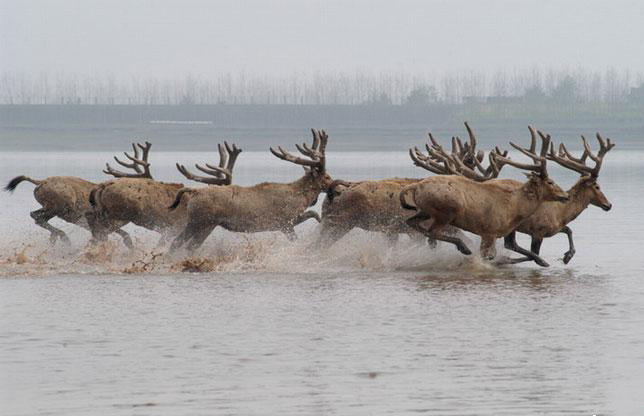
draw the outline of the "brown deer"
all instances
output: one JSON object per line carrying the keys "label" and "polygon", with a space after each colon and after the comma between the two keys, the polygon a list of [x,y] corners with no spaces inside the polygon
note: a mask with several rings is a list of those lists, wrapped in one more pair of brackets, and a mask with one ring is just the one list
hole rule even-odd
{"label": "brown deer", "polygon": [[[131,162],[124,162],[115,157],[117,162],[123,166],[133,169],[135,173],[126,173],[113,169],[108,163],[104,172],[118,178],[103,183],[96,187],[90,195],[90,201],[94,209],[87,217],[94,239],[98,241],[104,241],[115,225],[121,223],[131,223],[162,234],[160,245],[168,238],[175,236],[185,225],[187,221],[185,204],[170,212],[167,208],[174,200],[179,190],[184,189],[183,184],[156,181],[152,177],[148,158],[151,144],[147,141],[144,145],[138,144],[134,147],[134,155],[124,154]],[[220,160],[219,166],[206,165],[206,167],[195,165],[199,170],[211,176],[209,177],[194,175],[182,165],[177,164],[177,169],[188,179],[211,185],[229,185],[232,180],[232,171],[238,156],[241,152],[234,144],[230,146],[226,142],[224,146],[218,145]]]}
{"label": "brown deer", "polygon": [[311,147],[305,144],[295,146],[306,158],[295,156],[278,146],[278,150],[270,148],[271,153],[281,159],[303,166],[305,170],[304,176],[292,183],[262,183],[248,187],[234,185],[223,187],[213,187],[195,190],[188,190],[178,193],[175,202],[169,207],[173,211],[181,202],[182,194],[189,193],[191,197],[187,204],[188,223],[184,230],[172,243],[171,250],[178,249],[187,243],[187,249],[193,250],[201,246],[210,233],[218,226],[230,231],[249,233],[271,231],[279,231],[292,236],[294,226],[314,215],[306,209],[315,204],[320,193],[327,190],[332,181],[331,177],[326,173],[325,152],[328,140],[328,136],[325,131],[312,129],[313,143]]}
{"label": "brown deer", "polygon": [[[516,231],[531,236],[531,252],[539,254],[543,239],[553,236],[558,233],[563,233],[567,235],[570,249],[565,253],[563,258],[564,264],[568,264],[575,253],[572,231],[567,224],[575,219],[591,204],[608,211],[611,209],[612,205],[601,190],[597,181],[604,157],[615,145],[609,139],[604,140],[598,132],[596,136],[600,147],[597,155],[593,153],[586,139],[582,136],[584,151],[581,158],[574,158],[562,142],[559,147],[559,154],[555,154],[553,145],[546,157],[564,167],[581,174],[579,180],[568,190],[569,200],[563,203],[551,202],[545,202],[533,214],[520,224]],[[526,257],[512,259],[510,263],[517,263],[531,260]],[[593,167],[587,166],[586,161],[589,157],[594,163]],[[510,241],[515,238],[514,233],[507,237]]]}
{"label": "brown deer", "polygon": [[[389,178],[389,179],[354,182],[335,180],[330,186],[322,206],[322,217],[320,233],[316,244],[328,246],[332,244],[354,228],[359,228],[367,231],[384,233],[391,242],[397,241],[399,234],[408,234],[413,237],[421,235],[407,225],[405,221],[411,215],[409,211],[402,208],[399,198],[400,191],[406,186],[419,182],[421,178]],[[479,168],[487,179],[496,178],[499,172],[490,168],[483,168],[481,164],[485,152],[476,150],[477,141],[474,132],[466,121],[465,126],[469,136],[469,141],[464,143],[457,137],[452,137],[452,152],[469,168]],[[418,148],[410,149],[410,155],[415,165],[440,175],[457,173],[435,159],[423,155]],[[440,146],[431,133],[428,134],[433,147]]]}
{"label": "brown deer", "polygon": [[[514,187],[505,180],[490,180],[481,182],[459,175],[431,177],[416,184],[405,187],[400,194],[401,205],[406,209],[415,210],[416,214],[406,221],[408,225],[434,239],[452,243],[464,254],[468,255],[472,253],[459,237],[445,235],[444,230],[448,224],[481,236],[480,254],[487,259],[492,259],[496,256],[494,244],[497,238],[507,236],[518,227],[521,222],[535,212],[544,201],[565,201],[569,196],[547,176],[546,157],[551,137],[542,135],[542,147],[540,155],[536,153],[536,135],[534,129],[530,127],[532,142],[529,150],[511,143],[513,147],[533,160],[532,164],[518,163],[493,151],[491,157],[494,161],[531,171],[528,175],[528,181],[519,188]],[[518,246],[515,241],[506,241],[506,248],[521,253],[542,266],[549,266],[546,262],[535,254]],[[439,153],[446,165],[451,164],[458,167],[463,174],[469,175],[473,171],[465,170],[459,158]],[[426,228],[420,225],[427,220]]]}
{"label": "brown deer", "polygon": [[[54,176],[39,180],[24,176],[16,176],[4,188],[12,193],[21,182],[26,181],[35,184],[34,197],[43,207],[30,213],[36,224],[50,232],[50,243],[54,245],[58,239],[69,246],[69,239],[65,232],[47,222],[55,217],[89,230],[90,228],[85,216],[92,208],[89,202],[89,195],[98,184],[76,177],[66,176]],[[125,223],[116,223],[112,230],[120,236],[127,247],[132,248],[132,242],[128,233],[120,229]]]}

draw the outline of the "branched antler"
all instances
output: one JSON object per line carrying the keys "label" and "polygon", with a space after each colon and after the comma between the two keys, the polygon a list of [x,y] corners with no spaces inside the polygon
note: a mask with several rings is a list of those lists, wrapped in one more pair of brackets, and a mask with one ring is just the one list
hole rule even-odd
{"label": "branched antler", "polygon": [[[592,151],[584,136],[581,136],[584,148],[584,151],[581,158],[574,158],[562,142],[559,147],[559,154],[555,154],[553,144],[550,145],[550,150],[546,157],[562,166],[577,172],[583,175],[589,175],[595,178],[598,177],[604,157],[615,145],[608,139],[604,140],[601,135],[597,132],[596,137],[600,147],[599,152],[595,155]],[[591,167],[586,164],[586,159],[589,157],[595,163],[595,167]]]}
{"label": "branched antler", "polygon": [[504,163],[496,161],[492,156],[492,153],[498,154],[502,156],[507,156],[507,151],[503,152],[497,147],[489,154],[489,166],[485,168],[482,164],[485,157],[485,152],[480,150],[476,150],[477,141],[473,131],[467,122],[464,123],[468,132],[469,142],[464,143],[457,137],[452,137],[452,148],[451,153],[447,152],[431,133],[429,133],[429,138],[432,145],[426,144],[426,148],[429,156],[424,155],[418,148],[410,149],[410,156],[416,165],[438,174],[458,174],[477,181],[484,181],[498,177],[498,175]]}
{"label": "branched antler", "polygon": [[[510,142],[511,146],[519,151],[533,160],[534,164],[528,164],[516,162],[505,156],[496,152],[492,154],[497,163],[508,164],[523,170],[529,170],[535,172],[544,178],[548,176],[546,156],[549,149],[551,139],[550,135],[546,135],[540,131],[536,131],[532,126],[528,126],[531,136],[531,144],[529,149],[527,149]],[[540,137],[542,141],[542,145],[540,154],[536,154],[536,140],[537,132]]]}
{"label": "branched antler", "polygon": [[125,162],[114,156],[115,161],[122,166],[132,169],[137,173],[127,173],[114,169],[106,162],[106,169],[102,171],[117,178],[144,178],[153,179],[150,172],[150,164],[148,161],[149,152],[151,147],[151,143],[146,141],[144,145],[140,143],[132,143],[133,155],[124,152],[125,157],[131,161],[131,163]]}
{"label": "branched antler", "polygon": [[218,143],[219,159],[219,167],[206,163],[205,167],[195,164],[197,169],[211,176],[210,177],[195,175],[188,170],[184,165],[176,164],[177,169],[188,179],[203,183],[214,185],[230,185],[232,182],[232,172],[237,158],[242,151],[235,144],[229,145],[228,142],[224,142],[224,145]]}
{"label": "branched antler", "polygon": [[307,159],[295,156],[282,148],[281,146],[278,146],[276,151],[273,147],[269,147],[272,154],[281,159],[297,164],[314,168],[322,172],[325,172],[325,151],[328,140],[328,135],[324,130],[312,129],[313,141],[311,148],[305,142],[302,145],[296,144],[296,147],[300,153],[309,158]]}

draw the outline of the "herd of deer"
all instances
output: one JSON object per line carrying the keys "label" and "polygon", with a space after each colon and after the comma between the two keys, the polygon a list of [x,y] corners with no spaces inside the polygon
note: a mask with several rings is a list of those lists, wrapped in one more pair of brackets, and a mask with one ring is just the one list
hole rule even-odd
{"label": "herd of deer", "polygon": [[[133,154],[124,153],[128,161],[115,158],[116,162],[134,172],[128,173],[117,170],[106,164],[105,173],[116,178],[99,184],[75,177],[57,176],[38,181],[25,176],[14,177],[5,187],[12,192],[21,181],[28,181],[36,185],[34,196],[43,207],[30,213],[36,224],[50,231],[52,244],[58,240],[70,242],[64,232],[48,223],[54,216],[90,230],[94,241],[105,241],[110,233],[117,233],[128,248],[133,248],[132,241],[123,226],[130,223],[161,233],[160,245],[172,239],[171,250],[176,250],[185,245],[189,251],[198,248],[217,226],[233,232],[249,233],[271,231],[283,232],[290,240],[295,238],[294,226],[312,217],[322,224],[315,245],[328,247],[354,228],[383,233],[394,243],[400,234],[427,240],[433,246],[437,240],[453,243],[462,254],[472,254],[463,240],[462,230],[481,236],[480,253],[488,261],[495,257],[495,240],[504,237],[505,247],[523,256],[509,262],[533,261],[544,267],[549,265],[539,256],[542,239],[564,232],[568,237],[570,247],[563,257],[567,264],[575,253],[571,230],[568,226],[590,203],[608,211],[612,206],[600,189],[597,180],[604,156],[615,145],[598,134],[599,151],[595,154],[582,135],[584,151],[580,158],[573,157],[562,142],[556,152],[550,136],[530,127],[531,143],[529,149],[510,143],[517,150],[531,159],[532,163],[520,163],[508,158],[508,152],[497,147],[488,153],[477,149],[476,136],[466,122],[469,139],[466,143],[453,136],[450,150],[446,150],[430,133],[425,152],[415,148],[409,151],[413,164],[438,175],[422,179],[397,178],[356,182],[333,180],[326,171],[325,154],[328,136],[324,130],[312,130],[313,141],[310,147],[305,143],[296,147],[303,157],[295,156],[281,147],[269,149],[275,157],[303,166],[305,174],[292,183],[262,183],[247,187],[232,185],[232,172],[241,149],[227,143],[219,144],[219,165],[194,165],[207,176],[196,175],[177,163],[177,168],[187,179],[209,185],[201,188],[189,188],[181,184],[160,182],[152,178],[148,159],[151,143],[132,144]],[[547,160],[582,174],[578,181],[566,192],[548,177]],[[504,165],[510,165],[528,172],[526,182],[497,178]],[[532,236],[531,250],[520,248],[515,239],[516,231]],[[323,191],[326,195],[321,216],[310,209]],[[542,147],[537,151],[538,137]]]}

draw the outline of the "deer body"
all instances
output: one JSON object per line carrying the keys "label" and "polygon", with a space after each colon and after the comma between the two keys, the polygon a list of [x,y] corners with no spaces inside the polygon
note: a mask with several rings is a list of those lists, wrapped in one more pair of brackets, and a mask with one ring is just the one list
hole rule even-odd
{"label": "deer body", "polygon": [[[21,181],[28,181],[36,185],[33,195],[42,208],[31,212],[31,217],[35,220],[36,224],[50,232],[50,240],[52,244],[58,239],[68,244],[69,240],[65,232],[47,223],[50,219],[57,217],[67,222],[89,229],[85,216],[92,208],[89,202],[89,196],[91,192],[97,185],[92,182],[77,177],[65,176],[54,176],[41,180],[35,180],[25,176],[18,176],[9,182],[5,190],[13,191]],[[128,233],[119,229],[126,223],[117,223],[113,228],[112,232],[118,233],[122,238],[125,245],[131,248],[132,244]]]}
{"label": "deer body", "polygon": [[[168,238],[176,236],[185,226],[188,220],[185,201],[181,203],[180,198],[173,210],[167,209],[175,200],[180,190],[185,189],[183,184],[159,182],[153,179],[150,172],[150,165],[147,159],[151,145],[147,141],[145,145],[133,144],[134,155],[124,154],[132,162],[130,163],[114,158],[121,165],[135,170],[135,173],[126,173],[113,169],[107,163],[105,172],[118,178],[101,184],[90,194],[90,201],[94,210],[86,215],[95,240],[105,240],[116,223],[131,223],[161,234],[160,245]],[[194,175],[182,165],[177,164],[177,169],[189,179],[215,186],[229,185],[232,180],[232,169],[241,150],[234,145],[230,146],[225,141],[225,145],[218,144],[220,159],[219,166],[195,166],[201,171],[207,173],[209,177]]]}
{"label": "deer body", "polygon": [[[247,232],[282,231],[292,238],[294,236],[293,227],[302,221],[317,216],[306,209],[315,204],[320,193],[328,188],[332,180],[325,170],[325,149],[328,137],[324,131],[313,130],[314,141],[311,149],[305,144],[297,148],[310,160],[294,156],[280,148],[278,152],[271,148],[271,153],[284,160],[306,166],[304,176],[292,183],[262,183],[251,187],[231,186],[187,191],[191,196],[187,206],[188,224],[172,244],[171,249],[175,250],[187,243],[189,251],[198,248],[218,225],[232,232]],[[181,202],[180,193],[171,208]]]}
{"label": "deer body", "polygon": [[[546,201],[567,201],[568,195],[548,177],[546,167],[546,156],[551,138],[539,132],[543,142],[540,155],[536,154],[536,131],[530,126],[531,145],[529,150],[511,143],[517,150],[533,159],[533,164],[517,163],[498,152],[490,154],[491,162],[495,160],[501,163],[532,171],[529,175],[526,183],[519,185],[515,181],[494,179],[481,182],[458,175],[432,177],[404,188],[400,194],[400,201],[403,208],[416,210],[416,214],[406,221],[409,226],[435,239],[453,243],[463,254],[472,254],[460,238],[444,235],[444,229],[448,224],[481,236],[481,256],[491,260],[496,254],[494,245],[496,238],[505,237],[505,247],[518,252],[546,267],[546,262],[533,253],[518,246],[514,238],[514,231],[523,221],[531,215]],[[464,165],[459,157],[447,155],[440,146],[435,145],[433,149],[427,149],[447,166],[451,164],[458,165],[454,172],[471,174]],[[495,162],[490,165],[495,171],[499,169]],[[420,226],[423,221],[427,221],[427,228]]]}
{"label": "deer body", "polygon": [[409,211],[403,209],[400,204],[398,196],[400,192],[405,186],[419,182],[422,179],[402,178],[392,178],[388,179],[350,183],[341,182],[334,185],[327,194],[322,206],[322,212],[321,229],[318,243],[332,244],[354,228],[359,228],[367,231],[384,233],[391,240],[396,240],[400,233],[418,235],[415,231],[409,228],[405,222],[410,215]]}
{"label": "deer body", "polygon": [[159,182],[151,179],[127,178],[108,181],[98,185],[92,196],[92,200],[94,208],[94,214],[100,220],[92,227],[96,238],[102,241],[109,232],[112,222],[131,223],[163,234],[172,232],[184,226],[187,219],[186,214],[185,204],[181,204],[176,210],[170,211],[166,208],[174,201],[176,193],[185,186],[181,184]]}

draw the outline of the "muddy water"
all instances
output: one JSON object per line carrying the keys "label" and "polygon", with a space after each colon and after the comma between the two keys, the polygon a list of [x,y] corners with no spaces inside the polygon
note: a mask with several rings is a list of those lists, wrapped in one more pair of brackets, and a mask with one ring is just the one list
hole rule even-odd
{"label": "muddy water", "polygon": [[[169,256],[155,249],[156,234],[128,227],[137,241],[138,251],[128,254],[115,239],[100,248],[86,248],[89,233],[54,219],[53,224],[70,233],[72,248],[47,246],[47,232],[34,226],[27,212],[38,207],[32,196],[33,185],[24,182],[13,195],[2,193],[0,225],[0,413],[13,415],[134,414],[194,415],[199,414],[401,414],[464,415],[571,414],[642,415],[641,392],[644,385],[644,260],[641,254],[644,152],[614,150],[606,159],[601,185],[615,207],[607,213],[591,206],[573,225],[578,255],[566,267],[559,260],[568,247],[564,235],[544,241],[542,253],[553,266],[547,270],[530,265],[498,268],[460,255],[444,244],[433,252],[404,238],[392,248],[379,235],[354,231],[326,252],[310,252],[306,244],[317,232],[311,221],[298,227],[299,242],[292,243],[273,233],[245,237],[218,230],[194,256]],[[102,180],[99,169],[110,153],[0,153],[0,178],[4,181],[20,173],[36,177],[67,174]],[[422,176],[401,153],[330,153],[328,164],[333,176],[351,179],[396,176]],[[261,180],[288,181],[302,171],[265,153],[245,152],[240,156],[235,181],[246,185]],[[171,169],[174,162],[190,163],[216,159],[214,154],[156,152],[151,159],[158,179],[178,181],[180,175]],[[550,173],[566,188],[576,177],[553,166]],[[508,168],[505,177],[519,177]]]}

